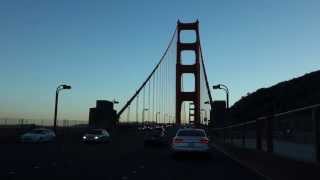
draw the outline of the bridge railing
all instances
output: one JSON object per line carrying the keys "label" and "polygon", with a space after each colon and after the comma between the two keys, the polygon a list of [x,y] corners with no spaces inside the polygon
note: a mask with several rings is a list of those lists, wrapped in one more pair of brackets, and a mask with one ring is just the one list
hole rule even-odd
{"label": "bridge railing", "polygon": [[[36,119],[0,119],[0,128],[15,127],[21,127],[33,125],[43,127],[52,127],[53,125],[53,121]],[[79,126],[83,125],[84,126],[88,124],[88,122],[87,121],[75,120],[59,120],[58,123],[57,123],[59,127],[68,127]]]}
{"label": "bridge railing", "polygon": [[274,114],[269,116],[260,117],[254,120],[221,128],[215,128],[211,129],[211,134],[212,138],[220,142],[243,148],[259,150],[268,152],[294,159],[311,162],[320,162],[320,110],[320,104],[309,106],[281,113]]}

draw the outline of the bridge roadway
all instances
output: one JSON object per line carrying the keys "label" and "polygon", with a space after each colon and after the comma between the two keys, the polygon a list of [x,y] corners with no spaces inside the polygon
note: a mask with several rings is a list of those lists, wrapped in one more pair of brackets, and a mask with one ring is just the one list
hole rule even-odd
{"label": "bridge roadway", "polygon": [[10,143],[0,144],[0,179],[56,179],[64,177],[68,177],[72,179],[85,179],[100,178],[108,180],[142,180],[146,179],[161,180],[183,180],[204,179],[227,180],[241,179],[252,180],[264,179],[251,171],[243,167],[220,152],[212,148],[210,159],[203,156],[193,155],[181,156],[177,158],[173,158],[168,147],[144,147],[142,136],[134,132],[127,132],[120,135],[114,135],[112,143],[106,144],[81,144],[76,141],[68,142],[57,142],[49,144],[30,144]]}

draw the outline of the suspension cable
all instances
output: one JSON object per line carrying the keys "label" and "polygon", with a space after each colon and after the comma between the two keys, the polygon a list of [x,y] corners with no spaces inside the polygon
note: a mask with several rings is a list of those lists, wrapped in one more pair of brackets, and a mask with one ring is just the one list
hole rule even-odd
{"label": "suspension cable", "polygon": [[147,78],[142,84],[139,88],[134,94],[122,108],[117,115],[117,118],[118,120],[121,115],[125,110],[131,103],[140,92],[145,85],[150,79],[154,73],[158,68],[162,62],[164,58],[172,44],[175,36],[177,32],[177,30],[176,28],[171,39],[168,46],[167,47],[165,51],[165,52],[160,59],[160,60],[156,66],[154,68]]}

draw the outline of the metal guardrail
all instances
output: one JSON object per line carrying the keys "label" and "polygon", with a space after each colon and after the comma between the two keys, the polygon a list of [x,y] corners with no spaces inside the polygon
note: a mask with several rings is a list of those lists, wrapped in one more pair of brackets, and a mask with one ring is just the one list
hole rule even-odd
{"label": "metal guardrail", "polygon": [[264,116],[244,123],[234,124],[226,127],[210,129],[212,135],[217,140],[240,147],[265,151],[292,158],[307,161],[320,162],[320,104],[313,105],[280,113],[273,114],[269,116]]}
{"label": "metal guardrail", "polygon": [[[0,128],[7,127],[20,127],[29,125],[33,125],[47,127],[51,127],[53,126],[53,122],[52,121],[44,120],[25,119],[24,119],[0,119]],[[71,120],[62,120],[58,121],[58,126],[61,127],[69,127],[83,125],[87,125],[88,123],[87,121]]]}

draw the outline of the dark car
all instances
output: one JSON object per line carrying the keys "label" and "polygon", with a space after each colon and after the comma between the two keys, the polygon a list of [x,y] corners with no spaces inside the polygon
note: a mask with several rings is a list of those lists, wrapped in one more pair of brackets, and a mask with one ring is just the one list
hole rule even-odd
{"label": "dark car", "polygon": [[148,131],[145,135],[144,140],[144,144],[147,145],[163,145],[167,144],[168,140],[167,134],[164,128],[160,127],[158,127]]}
{"label": "dark car", "polygon": [[90,129],[87,133],[86,132],[82,138],[82,142],[90,142],[95,143],[110,142],[111,138],[110,140],[110,134],[104,129]]}

